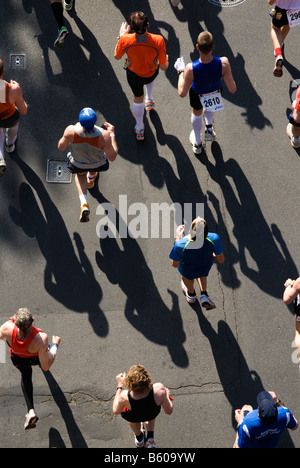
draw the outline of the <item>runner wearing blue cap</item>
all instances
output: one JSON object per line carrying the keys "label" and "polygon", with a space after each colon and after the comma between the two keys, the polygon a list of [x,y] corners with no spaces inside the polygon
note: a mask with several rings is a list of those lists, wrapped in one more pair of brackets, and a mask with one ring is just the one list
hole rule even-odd
{"label": "runner wearing blue cap", "polygon": [[107,122],[104,123],[106,130],[96,126],[97,116],[94,110],[88,107],[81,110],[79,117],[79,121],[74,125],[70,125],[66,128],[62,137],[58,143],[58,147],[59,151],[64,151],[69,147],[68,160],[68,168],[71,173],[75,174],[75,181],[81,205],[80,222],[89,222],[90,209],[87,200],[87,190],[93,188],[99,172],[107,171],[109,168],[109,161],[115,161],[118,151],[118,149],[113,125]]}

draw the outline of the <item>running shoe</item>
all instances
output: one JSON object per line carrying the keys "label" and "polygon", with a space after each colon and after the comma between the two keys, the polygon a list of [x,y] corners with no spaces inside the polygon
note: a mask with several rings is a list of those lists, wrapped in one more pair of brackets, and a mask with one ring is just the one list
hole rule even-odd
{"label": "running shoe", "polygon": [[3,158],[1,159],[0,160],[0,177],[2,177],[4,172],[5,172],[6,168],[6,163],[4,158]]}
{"label": "running shoe", "polygon": [[194,154],[198,155],[201,154],[203,147],[202,143],[200,141],[200,143],[198,146],[195,142],[195,138],[194,131],[193,129],[190,134],[189,140],[193,147],[193,150]]}
{"label": "running shoe", "polygon": [[275,66],[273,71],[273,75],[276,77],[281,77],[283,74],[282,66],[283,64],[283,59],[282,55],[278,55],[275,60]]}
{"label": "running shoe", "polygon": [[139,141],[143,141],[144,139],[144,128],[142,129],[138,129],[136,124],[134,130],[136,134],[136,139]]}
{"label": "running shoe", "polygon": [[66,11],[70,11],[73,7],[73,0],[63,0],[63,5]]}
{"label": "running shoe", "polygon": [[205,308],[206,310],[210,310],[216,308],[216,306],[213,302],[209,296],[210,295],[202,294],[201,294],[200,298],[200,302],[201,306]]}
{"label": "running shoe", "polygon": [[90,189],[94,188],[95,184],[98,174],[98,172],[95,172],[94,177],[91,181],[89,178],[89,173],[88,171],[87,178],[87,185],[89,190],[92,190]]}
{"label": "running shoe", "polygon": [[211,141],[216,138],[216,133],[212,125],[210,128],[206,127],[204,137],[205,141]]}
{"label": "running shoe", "polygon": [[38,418],[35,413],[33,409],[32,409],[25,415],[25,419],[24,428],[25,430],[32,429],[36,427],[36,424],[38,420]]}
{"label": "running shoe", "polygon": [[146,111],[149,111],[154,110],[155,106],[155,105],[154,101],[149,100],[145,102],[145,107]]}
{"label": "running shoe", "polygon": [[17,138],[16,136],[12,144],[10,145],[8,145],[8,140],[6,135],[5,144],[5,148],[8,153],[11,153],[15,151],[15,145]]}
{"label": "running shoe", "polygon": [[153,438],[148,438],[144,445],[145,448],[153,449],[151,448],[157,448],[157,447]]}
{"label": "running shoe", "polygon": [[186,286],[183,281],[182,279],[181,281],[181,287],[182,291],[185,296],[188,303],[191,304],[195,303],[197,299],[197,296],[189,296],[187,287]]}
{"label": "running shoe", "polygon": [[300,147],[300,137],[296,138],[293,136],[292,131],[292,125],[293,124],[289,123],[286,130],[287,134],[289,137],[291,141],[291,145],[296,149]]}
{"label": "running shoe", "polygon": [[145,439],[145,430],[144,425],[145,424],[141,423],[141,432],[143,436],[141,441],[138,440],[136,436],[135,437],[135,444],[137,448],[142,448],[144,447]]}
{"label": "running shoe", "polygon": [[64,41],[66,37],[69,33],[66,27],[64,26],[59,30],[58,35],[54,43],[54,47],[58,49],[59,49],[63,48],[64,42]]}
{"label": "running shoe", "polygon": [[180,0],[173,0],[171,1],[172,5],[172,6],[176,7],[180,4]]}
{"label": "running shoe", "polygon": [[86,203],[81,206],[81,208],[80,219],[79,219],[81,223],[87,222],[89,221],[89,217],[90,213],[89,205]]}

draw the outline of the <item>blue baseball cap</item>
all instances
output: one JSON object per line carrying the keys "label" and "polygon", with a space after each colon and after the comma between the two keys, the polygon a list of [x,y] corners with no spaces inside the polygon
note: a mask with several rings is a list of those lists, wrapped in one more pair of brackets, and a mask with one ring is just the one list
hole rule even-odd
{"label": "blue baseball cap", "polygon": [[272,396],[269,392],[265,391],[263,391],[258,394],[257,398],[258,410],[259,416],[263,423],[264,422],[270,422],[274,421],[277,417],[278,412]]}
{"label": "blue baseball cap", "polygon": [[86,108],[82,109],[79,115],[79,121],[82,126],[85,130],[89,132],[92,131],[95,124],[97,120],[97,116],[95,112],[92,108]]}

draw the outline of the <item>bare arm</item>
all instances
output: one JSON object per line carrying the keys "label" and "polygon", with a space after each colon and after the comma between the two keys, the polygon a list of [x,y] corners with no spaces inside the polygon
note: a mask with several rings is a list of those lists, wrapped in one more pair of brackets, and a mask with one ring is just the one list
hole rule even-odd
{"label": "bare arm", "polygon": [[185,72],[180,73],[179,77],[178,78],[178,93],[180,97],[185,97],[188,93],[191,86],[194,78],[192,65],[190,62],[186,67],[184,71]]}
{"label": "bare arm", "polygon": [[11,327],[11,322],[5,322],[0,328],[0,340],[8,339],[7,338],[9,334],[9,331],[11,331],[12,325]]}
{"label": "bare arm", "polygon": [[103,123],[107,129],[107,131],[103,133],[104,142],[104,146],[103,148],[106,155],[109,161],[113,162],[116,158],[118,153],[118,148],[115,135],[114,133],[115,129],[113,125],[107,122]]}
{"label": "bare arm", "polygon": [[283,302],[288,305],[289,303],[290,305],[300,292],[300,277],[299,277],[295,280],[293,280],[289,278],[285,281],[285,285],[284,283],[285,289],[283,295]]}
{"label": "bare arm", "polygon": [[215,259],[219,264],[223,264],[225,260],[224,254],[222,253],[218,255],[213,254],[213,255]]}
{"label": "bare arm", "polygon": [[63,135],[61,139],[59,140],[58,145],[58,150],[61,151],[61,152],[66,150],[69,145],[73,142],[74,133],[73,128],[73,126],[68,126],[65,130]]}
{"label": "bare arm", "polygon": [[223,57],[221,58],[222,62],[222,75],[225,83],[230,93],[234,94],[235,93],[237,89],[236,84],[233,77],[230,64],[228,59],[227,57]]}
{"label": "bare arm", "polygon": [[155,400],[156,404],[161,405],[167,415],[171,415],[173,411],[173,404],[170,397],[170,390],[167,388],[161,383],[155,383],[153,386],[154,393],[155,397]]}
{"label": "bare arm", "polygon": [[17,107],[21,115],[25,115],[27,114],[28,106],[23,97],[22,91],[20,85],[15,81],[11,80],[11,86],[12,84],[11,93],[11,97],[13,101]]}
{"label": "bare arm", "polygon": [[[48,348],[48,336],[44,333],[40,333],[40,337],[41,341],[39,352],[39,359],[41,366],[41,368],[45,371],[51,370],[50,369],[54,362],[56,356],[56,352],[57,348],[60,343],[60,337],[54,336],[53,335],[52,341],[52,346],[49,351]],[[53,345],[55,345],[56,343],[57,347]]]}
{"label": "bare arm", "polygon": [[117,384],[118,388],[117,388],[113,403],[113,414],[117,415],[121,413],[125,405],[126,407],[128,403],[127,391],[123,390],[122,391],[123,384],[126,374],[127,373],[121,373],[116,376]]}

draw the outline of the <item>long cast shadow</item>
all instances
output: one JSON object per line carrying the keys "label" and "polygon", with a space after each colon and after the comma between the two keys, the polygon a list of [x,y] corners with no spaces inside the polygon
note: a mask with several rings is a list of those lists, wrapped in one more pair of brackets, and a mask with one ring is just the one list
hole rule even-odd
{"label": "long cast shadow", "polygon": [[[20,210],[13,206],[9,206],[9,212],[12,219],[17,226],[21,227],[27,236],[36,238],[40,250],[46,261],[44,276],[44,286],[49,295],[69,309],[81,313],[87,313],[94,332],[101,337],[105,337],[108,333],[108,323],[104,314],[99,305],[102,298],[102,290],[96,279],[91,265],[84,251],[84,245],[79,234],[75,232],[74,236],[79,258],[76,254],[70,236],[63,219],[59,211],[52,201],[44,185],[38,176],[15,152],[14,160],[23,173],[28,183],[22,182],[19,191],[19,198]],[[34,194],[34,190],[44,210],[44,215],[41,211]]]}
{"label": "long cast shadow", "polygon": [[[59,409],[62,417],[65,423],[68,433],[71,442],[72,448],[88,448],[87,444],[75,420],[72,412],[65,396],[62,390],[50,371],[46,371],[44,375],[47,382],[51,391],[53,398]],[[53,428],[51,428],[49,432],[49,446],[53,448],[65,448],[65,445],[58,431]]]}
{"label": "long cast shadow", "polygon": [[[109,230],[105,233],[110,237],[100,238],[100,251],[96,251],[96,260],[100,270],[106,274],[109,281],[114,285],[118,285],[127,297],[124,313],[129,323],[149,340],[162,346],[166,346],[174,363],[180,367],[188,367],[188,357],[183,345],[186,339],[183,327],[178,301],[178,296],[170,290],[168,291],[172,299],[172,310],[168,308],[162,299],[153,277],[152,272],[148,266],[143,253],[136,239],[130,237],[128,230],[116,209],[116,226],[118,234],[120,230],[120,223],[123,223],[122,233],[126,232],[127,237],[122,234],[121,242],[122,248]],[[100,203],[109,203],[99,192],[94,195]],[[114,224],[115,220],[111,217],[110,221]],[[108,219],[112,213],[108,211]]]}
{"label": "long cast shadow", "polygon": [[[245,404],[250,404],[253,408],[257,408],[256,398],[258,393],[264,389],[260,376],[255,371],[250,370],[242,351],[235,337],[227,323],[221,319],[218,323],[218,327],[217,332],[212,326],[201,309],[200,305],[196,302],[192,307],[197,315],[201,332],[206,336],[210,343],[220,381],[225,395],[232,408],[231,423],[236,431],[235,410],[240,408]],[[287,429],[285,430],[280,439],[278,447],[293,448],[294,444]],[[266,389],[268,391],[275,389]]]}

